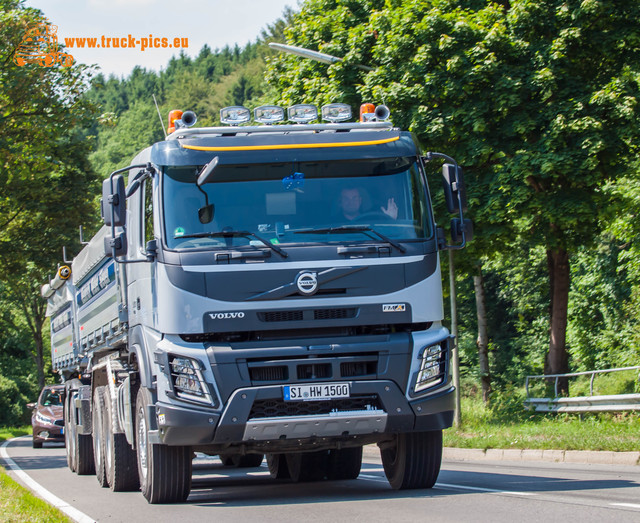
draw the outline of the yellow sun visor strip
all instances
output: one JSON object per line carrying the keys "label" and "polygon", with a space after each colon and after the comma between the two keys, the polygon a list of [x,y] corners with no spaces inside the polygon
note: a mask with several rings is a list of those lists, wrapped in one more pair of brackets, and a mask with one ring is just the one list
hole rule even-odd
{"label": "yellow sun visor strip", "polygon": [[220,147],[187,145],[181,144],[183,148],[188,149],[202,151],[213,151],[217,152],[232,151],[245,151],[268,150],[299,149],[321,148],[344,147],[350,147],[374,145],[389,143],[399,140],[399,136],[379,140],[346,142],[313,143],[309,144],[280,144],[244,146],[218,146]]}

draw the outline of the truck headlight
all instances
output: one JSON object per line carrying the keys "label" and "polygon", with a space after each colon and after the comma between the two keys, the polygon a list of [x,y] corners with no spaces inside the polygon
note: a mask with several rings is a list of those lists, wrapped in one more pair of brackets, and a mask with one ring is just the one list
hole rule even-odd
{"label": "truck headlight", "polygon": [[414,391],[417,392],[441,383],[443,380],[445,369],[445,353],[442,346],[439,344],[427,347],[423,350],[422,359],[415,386]]}
{"label": "truck headlight", "polygon": [[171,382],[173,390],[176,396],[187,400],[210,404],[215,406],[215,402],[204,379],[202,372],[202,365],[198,360],[182,356],[169,355],[169,361]]}

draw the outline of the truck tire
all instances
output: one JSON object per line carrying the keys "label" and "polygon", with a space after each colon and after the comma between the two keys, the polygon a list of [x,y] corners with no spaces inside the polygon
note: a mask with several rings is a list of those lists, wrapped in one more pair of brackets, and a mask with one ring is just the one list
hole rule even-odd
{"label": "truck tire", "polygon": [[77,390],[70,390],[67,394],[64,405],[65,435],[65,443],[67,459],[67,463],[71,471],[75,472],[79,475],[91,475],[95,473],[95,467],[93,445],[93,440],[91,434],[79,434],[74,403],[77,396]]}
{"label": "truck tire", "polygon": [[75,391],[67,390],[64,403],[64,426],[65,444],[67,464],[69,468],[72,472],[76,472],[76,439],[77,429],[71,407],[75,398]]}
{"label": "truck tire", "polygon": [[191,488],[192,472],[192,457],[191,446],[171,446],[150,443],[148,436],[150,424],[148,407],[152,404],[151,394],[148,389],[141,386],[137,394],[135,415],[138,471],[142,493],[150,504],[179,502],[187,500]]}
{"label": "truck tire", "polygon": [[95,389],[93,397],[92,423],[93,433],[93,440],[94,460],[96,475],[99,484],[103,487],[108,487],[105,464],[104,424],[105,425],[104,415],[105,405],[105,386],[100,386]]}
{"label": "truck tire", "polygon": [[381,456],[385,474],[390,484],[393,489],[409,489],[430,488],[435,484],[440,470],[442,455],[442,430],[433,431],[397,434],[393,443],[381,447]]}
{"label": "truck tire", "polygon": [[95,468],[93,444],[93,440],[91,434],[78,434],[76,429],[75,459],[76,467],[76,473],[79,475],[91,475],[95,474]]}
{"label": "truck tire", "polygon": [[359,447],[340,449],[333,449],[329,451],[329,457],[327,467],[327,478],[330,480],[350,480],[355,479],[359,476],[362,463],[363,449],[360,445]]}
{"label": "truck tire", "polygon": [[260,466],[264,458],[264,454],[248,454],[244,455],[238,454],[223,454],[219,456],[223,465],[227,467],[246,468],[255,468]]}
{"label": "truck tire", "polygon": [[316,451],[312,452],[307,452],[286,454],[286,459],[290,478],[295,482],[305,482],[318,481],[324,479],[326,475],[327,463],[327,451]]}
{"label": "truck tire", "polygon": [[275,479],[290,479],[286,456],[286,455],[281,453],[279,454],[266,454],[267,465],[270,473],[271,477]]}
{"label": "truck tire", "polygon": [[136,454],[127,441],[124,433],[114,433],[115,421],[115,409],[114,402],[109,396],[107,390],[105,390],[105,399],[106,407],[104,419],[105,470],[107,482],[113,492],[117,492],[138,490],[139,484]]}

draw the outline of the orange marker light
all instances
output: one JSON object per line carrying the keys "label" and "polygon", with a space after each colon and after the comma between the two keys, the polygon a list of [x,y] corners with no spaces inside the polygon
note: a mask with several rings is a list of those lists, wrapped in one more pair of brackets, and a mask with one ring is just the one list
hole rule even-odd
{"label": "orange marker light", "polygon": [[170,134],[174,132],[175,130],[175,121],[179,120],[181,119],[183,115],[183,111],[179,110],[173,110],[169,112],[168,119],[168,133]]}
{"label": "orange marker light", "polygon": [[[373,116],[375,112],[375,105],[371,103],[365,103],[360,106],[360,122],[370,121]],[[370,116],[366,116],[364,115],[372,115]]]}

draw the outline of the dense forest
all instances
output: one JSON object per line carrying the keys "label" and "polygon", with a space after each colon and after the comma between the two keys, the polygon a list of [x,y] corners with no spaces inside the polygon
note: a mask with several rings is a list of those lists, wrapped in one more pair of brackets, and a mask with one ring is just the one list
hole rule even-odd
{"label": "dense forest", "polygon": [[[196,57],[176,56],[158,73],[138,66],[125,78],[107,77],[80,64],[67,69],[17,67],[10,61],[26,27],[41,15],[15,0],[0,0],[0,63],[0,243],[0,425],[24,420],[24,403],[34,398],[41,383],[56,380],[47,363],[48,326],[38,289],[61,261],[63,244],[72,257],[80,248],[76,227],[83,224],[86,236],[98,228],[97,204],[100,179],[126,164],[137,151],[164,137],[152,95],[156,96],[163,119],[170,109],[195,110],[199,125],[215,125],[221,106],[240,105],[346,102],[356,109],[363,100],[388,104],[395,124],[413,131],[425,150],[438,150],[456,157],[465,170],[475,238],[465,251],[455,253],[460,357],[465,389],[482,389],[487,400],[496,402],[523,384],[525,375],[638,365],[640,358],[640,220],[640,180],[637,156],[640,128],[640,4],[623,0],[403,0],[306,0],[245,47],[203,48]],[[273,53],[266,44],[273,39],[343,57],[343,61],[328,65]],[[435,194],[440,183],[436,166],[430,181]],[[436,197],[436,214],[445,217],[443,201]],[[447,290],[447,256],[442,257],[444,286]]]}

